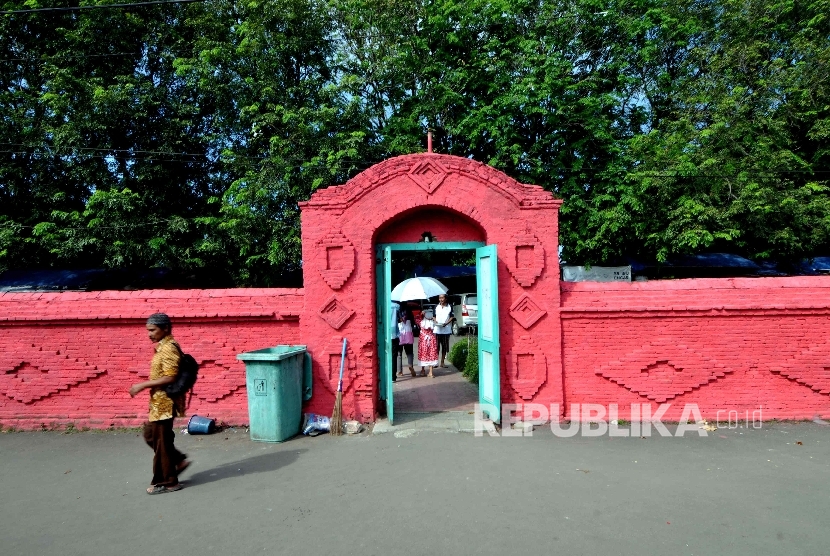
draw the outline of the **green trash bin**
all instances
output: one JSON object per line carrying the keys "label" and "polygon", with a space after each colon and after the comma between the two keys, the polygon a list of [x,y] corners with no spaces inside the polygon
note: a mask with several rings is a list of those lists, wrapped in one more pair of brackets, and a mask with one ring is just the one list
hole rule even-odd
{"label": "green trash bin", "polygon": [[282,442],[300,433],[302,417],[302,401],[311,397],[311,362],[305,346],[296,346],[282,345],[239,354],[237,358],[246,364],[246,383],[248,398],[250,440],[266,442]]}

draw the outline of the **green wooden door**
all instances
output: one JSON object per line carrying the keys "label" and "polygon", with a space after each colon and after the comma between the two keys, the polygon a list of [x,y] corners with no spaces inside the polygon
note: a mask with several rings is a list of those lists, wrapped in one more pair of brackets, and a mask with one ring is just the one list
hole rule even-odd
{"label": "green wooden door", "polygon": [[483,412],[487,414],[492,421],[498,423],[500,419],[500,372],[498,290],[496,245],[490,245],[476,249],[476,275],[478,295],[478,349],[479,371],[479,403]]}
{"label": "green wooden door", "polygon": [[377,248],[376,266],[377,286],[376,294],[377,304],[378,326],[377,339],[379,363],[379,384],[380,398],[386,402],[387,416],[391,425],[394,423],[393,400],[393,387],[392,374],[394,370],[391,365],[392,355],[392,341],[390,332],[391,320],[391,249],[388,245]]}

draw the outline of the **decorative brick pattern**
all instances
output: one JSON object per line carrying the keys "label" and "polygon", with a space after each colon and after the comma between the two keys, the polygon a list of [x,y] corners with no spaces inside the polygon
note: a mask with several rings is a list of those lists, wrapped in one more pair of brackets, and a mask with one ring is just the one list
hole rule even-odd
{"label": "decorative brick pattern", "polygon": [[516,235],[507,246],[506,257],[505,261],[512,276],[524,289],[532,286],[545,268],[545,251],[540,241],[531,232],[523,232]]}
{"label": "decorative brick pattern", "polygon": [[[317,244],[335,232],[348,237],[355,249],[355,271],[337,292],[336,300],[355,314],[336,329],[339,337],[346,336],[358,355],[357,370],[343,401],[344,415],[364,421],[374,421],[380,409],[376,283],[378,260],[375,247],[381,243],[407,243],[420,241],[424,231],[431,232],[437,241],[476,241],[497,245],[501,359],[514,347],[520,327],[508,316],[510,307],[526,292],[512,277],[507,259],[514,258],[513,267],[520,279],[533,287],[532,315],[516,315],[528,326],[539,319],[539,307],[559,307],[559,266],[542,271],[536,268],[546,253],[558,253],[558,210],[561,202],[537,186],[521,184],[493,168],[465,158],[433,154],[420,154],[391,158],[359,174],[345,184],[315,192],[309,201],[302,204],[303,261],[314,261],[321,256]],[[320,308],[332,303],[331,288],[318,271],[304,274],[305,307],[300,322],[300,333],[311,354],[316,375],[331,367],[329,359],[339,357],[339,351],[328,347],[333,327],[321,317]],[[523,394],[543,403],[561,403],[563,394],[561,379],[537,385],[517,385],[522,394],[506,386],[501,389],[504,402],[521,401]],[[561,332],[556,321],[546,327],[533,326],[534,337],[550,368],[561,368]],[[332,388],[322,387],[307,406],[311,412],[329,413],[333,404]],[[509,254],[508,244],[519,241],[519,254]]]}
{"label": "decorative brick pattern", "polygon": [[629,404],[672,404],[664,419],[678,419],[686,403],[696,403],[705,418],[762,410],[762,419],[830,418],[830,280],[826,277],[658,281],[642,283],[560,283],[558,264],[545,265],[545,255],[558,253],[558,201],[538,186],[520,184],[497,170],[468,159],[443,155],[423,154],[390,158],[341,185],[316,192],[302,207],[304,290],[256,289],[73,293],[0,294],[0,424],[33,429],[67,422],[89,427],[134,426],[146,419],[147,396],[128,397],[129,385],[147,376],[152,349],[143,326],[147,315],[161,310],[173,316],[175,337],[203,366],[189,412],[236,424],[248,422],[244,364],[235,359],[238,353],[283,344],[306,344],[313,360],[314,395],[303,411],[329,414],[334,400],[343,336],[349,341],[344,380],[344,416],[368,422],[377,418],[380,398],[377,355],[376,244],[413,241],[424,231],[436,232],[439,240],[478,241],[497,245],[502,403],[532,402],[557,405],[566,420],[571,403],[619,404],[619,417],[627,419]]}
{"label": "decorative brick pattern", "polygon": [[717,361],[706,357],[700,353],[683,345],[676,345],[671,339],[663,338],[651,342],[642,348],[631,352],[619,359],[596,370],[597,374],[649,399],[661,403],[717,380],[732,371]]}
{"label": "decorative brick pattern", "polygon": [[523,294],[510,308],[509,315],[525,329],[529,329],[546,314],[546,311],[538,306],[528,294]]}
{"label": "decorative brick pattern", "polygon": [[302,290],[282,289],[238,289],[234,290],[168,290],[124,292],[0,293],[0,425],[21,428],[57,427],[70,423],[78,427],[101,428],[138,425],[147,419],[148,392],[131,398],[128,393],[130,385],[148,378],[153,349],[144,329],[145,318],[153,312],[164,311],[172,316],[174,337],[200,364],[200,375],[187,413],[211,417],[230,424],[244,424],[248,422],[244,364],[235,358],[238,353],[281,344],[299,344],[299,318],[304,298]]}
{"label": "decorative brick pattern", "polygon": [[825,395],[830,394],[830,342],[825,341],[803,350],[777,369],[770,369],[771,373],[779,374],[820,394]]}
{"label": "decorative brick pattern", "polygon": [[200,365],[200,377],[194,389],[194,397],[209,402],[215,402],[224,399],[245,388],[246,380],[244,364],[236,358],[236,354],[243,352],[231,342],[204,339],[188,347],[188,351],[197,361]]}
{"label": "decorative brick pattern", "polygon": [[426,159],[415,164],[408,174],[408,177],[429,194],[432,194],[443,182],[447,175],[446,171],[437,161],[430,159]]}
{"label": "decorative brick pattern", "polygon": [[328,299],[318,311],[320,315],[330,326],[336,330],[340,329],[345,323],[355,312],[347,307],[333,295]]}
{"label": "decorative brick pattern", "polygon": [[325,235],[319,242],[321,252],[318,258],[318,269],[325,282],[334,290],[339,290],[349,278],[354,270],[355,262],[355,250],[353,244],[338,230]]}
{"label": "decorative brick pattern", "polygon": [[472,180],[489,188],[510,201],[517,208],[524,210],[557,209],[562,204],[540,186],[519,183],[502,172],[479,162],[470,159],[441,154],[421,154],[419,155],[406,155],[388,159],[368,169],[341,186],[331,187],[317,191],[308,202],[299,204],[303,209],[316,207],[337,210],[343,210],[366,195],[407,174],[421,161],[430,160],[437,163],[450,174],[456,183],[462,180]]}
{"label": "decorative brick pattern", "polygon": [[531,336],[526,335],[518,338],[513,348],[505,353],[504,360],[504,366],[502,376],[521,399],[527,401],[532,400],[540,388],[547,379],[547,364],[543,349],[535,343]]}
{"label": "decorative brick pattern", "polygon": [[696,404],[705,419],[725,421],[728,415],[752,418],[753,414],[764,419],[810,419],[817,415],[830,418],[830,371],[830,279],[823,277],[673,280],[626,283],[561,283],[561,316],[563,345],[563,386],[568,405],[581,403],[618,404],[620,418],[629,419],[630,404],[651,403],[654,412],[660,403],[671,404],[663,419],[678,420],[685,404]]}
{"label": "decorative brick pattern", "polygon": [[[334,395],[337,391],[342,353],[343,336],[332,336],[326,346],[318,355],[320,356],[314,365],[315,377],[323,388]],[[343,392],[348,391],[354,381],[359,375],[357,361],[354,347],[347,341],[346,359],[344,363],[343,380]]]}
{"label": "decorative brick pattern", "polygon": [[59,392],[66,392],[72,387],[95,378],[107,372],[77,357],[66,354],[74,352],[62,346],[51,349],[32,344],[18,346],[12,351],[7,351],[0,355],[0,392],[12,400],[26,404],[41,400]]}

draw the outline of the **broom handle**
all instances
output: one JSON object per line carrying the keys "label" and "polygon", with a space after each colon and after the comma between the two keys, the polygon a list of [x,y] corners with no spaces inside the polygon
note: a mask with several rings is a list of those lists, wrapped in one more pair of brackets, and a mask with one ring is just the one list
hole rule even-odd
{"label": "broom handle", "polygon": [[342,381],[343,377],[344,365],[346,354],[347,344],[347,340],[344,336],[341,357],[340,368],[339,373],[338,392],[342,392]]}

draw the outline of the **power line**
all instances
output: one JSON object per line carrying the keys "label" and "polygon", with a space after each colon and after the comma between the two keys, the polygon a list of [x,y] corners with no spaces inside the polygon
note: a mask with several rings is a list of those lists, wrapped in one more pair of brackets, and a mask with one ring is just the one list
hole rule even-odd
{"label": "power line", "polygon": [[[63,227],[54,222],[48,222],[59,227],[60,231],[88,231],[91,229],[113,229],[134,228],[157,225],[181,220],[190,221],[199,218],[208,218],[213,216],[208,215],[206,216],[196,216],[191,218],[179,217],[164,219],[157,219],[149,221],[135,223],[116,225],[88,227]],[[10,221],[0,222],[0,227],[8,227],[32,229],[38,226],[25,225]]]}
{"label": "power line", "polygon": [[157,1],[117,4],[103,4],[65,7],[58,7],[18,10],[6,10],[0,11],[0,14],[10,15],[40,12],[63,11],[75,11],[95,9],[107,9],[120,8],[139,7],[152,5],[169,4],[182,4],[199,2],[203,2],[207,0],[155,0]]}
{"label": "power line", "polygon": [[[830,170],[761,170],[750,169],[732,174],[710,174],[682,175],[678,172],[650,171],[641,173],[622,170],[616,173],[622,175],[639,174],[643,177],[658,178],[683,178],[687,179],[738,178],[742,174],[748,174],[755,177],[769,177],[793,175],[821,175],[830,174]],[[304,164],[277,164],[280,168],[291,169],[298,169],[321,168],[340,171],[362,171],[383,161],[373,160],[358,160],[342,158],[336,160],[330,165],[323,162],[313,163],[305,158]],[[219,163],[223,160],[211,160],[205,161],[195,158],[188,160],[172,158],[141,157],[129,156],[124,154],[114,155],[97,153],[93,152],[87,156],[109,160],[124,160],[138,162],[162,162],[194,164],[204,162]],[[602,168],[583,168],[578,170],[566,168],[561,168],[558,172],[566,178],[577,177],[583,173],[587,179],[588,175],[611,174],[615,172]],[[230,158],[263,162],[272,161],[271,157],[254,157],[243,155],[229,155]],[[0,150],[0,154],[30,155],[39,153],[35,151]],[[153,152],[157,156],[176,156],[184,153],[149,151],[143,152]],[[42,154],[56,156],[66,156],[58,153],[46,152]],[[189,154],[193,157],[207,157],[203,154]],[[302,160],[287,158],[288,162]],[[350,168],[343,167],[350,164]]]}
{"label": "power line", "polygon": [[[222,163],[222,158],[265,162],[272,161],[274,157],[267,155],[255,156],[232,153],[196,153],[150,150],[97,148],[93,147],[65,147],[5,142],[0,142],[0,146],[19,147],[30,150],[0,150],[0,153],[25,155],[30,154],[45,154],[55,156],[63,156],[84,154],[97,158],[120,160],[133,160],[137,162],[199,162],[204,158],[213,163]],[[772,176],[794,174],[830,174],[830,169],[776,170],[746,169],[739,170],[734,173],[702,173],[690,175],[676,171],[642,170],[622,169],[616,173],[658,178],[736,178],[743,174],[749,174],[757,176]],[[297,162],[302,164],[283,166],[287,168],[330,167],[326,164],[321,162],[312,164],[309,158],[289,157],[276,156],[281,160],[287,162]],[[579,169],[561,168],[560,171],[569,175],[609,173],[616,172],[607,168],[599,168],[587,165]],[[367,168],[381,161],[374,160],[339,158],[333,162],[352,164]],[[189,160],[168,157],[190,157]],[[150,155],[145,157],[135,155]]]}
{"label": "power line", "polygon": [[[97,54],[68,55],[54,56],[39,58],[27,57],[23,57],[0,59],[0,62],[26,61],[35,62],[40,62],[44,63],[48,62],[64,60],[90,58],[128,56],[141,57],[143,54],[136,52],[123,52],[119,53]],[[176,53],[170,53],[174,55]]]}
{"label": "power line", "polygon": [[[305,170],[316,168],[339,172],[361,171],[367,169],[380,161],[366,161],[341,158],[336,160],[331,163],[306,161],[301,164],[294,163],[297,159],[288,159],[288,164],[276,162],[275,166],[279,168]],[[127,161],[137,163],[155,162],[164,163],[175,163],[193,165],[209,163],[214,164],[221,164],[227,160],[201,160],[197,158],[187,159],[176,158],[142,157],[128,156],[123,154],[119,155],[112,155],[97,153],[84,154],[88,158],[117,161]],[[56,157],[68,156],[64,153],[13,150],[0,150],[0,154],[19,155],[31,155],[41,154]],[[241,155],[233,155],[228,158],[267,163],[272,161],[272,157],[253,157]],[[166,153],[172,156],[179,153]],[[193,155],[204,157],[208,155]]]}
{"label": "power line", "polygon": [[[12,149],[0,150],[1,154],[26,155],[43,155],[59,157],[83,155],[84,157],[141,162],[170,162],[193,163],[207,162],[219,164],[231,160],[244,160],[258,162],[270,162],[277,158],[282,161],[300,163],[296,165],[280,165],[289,168],[296,168],[300,169],[312,167],[328,168],[345,164],[362,165],[366,168],[378,162],[371,160],[357,160],[349,158],[336,158],[331,166],[323,162],[312,163],[309,158],[272,156],[267,155],[255,156],[233,153],[189,153],[169,151],[138,150],[128,149],[110,149],[86,147],[52,147],[47,145],[39,146],[16,143],[8,143],[0,142],[0,146],[21,147],[28,150]],[[177,157],[191,157],[186,159]]]}

